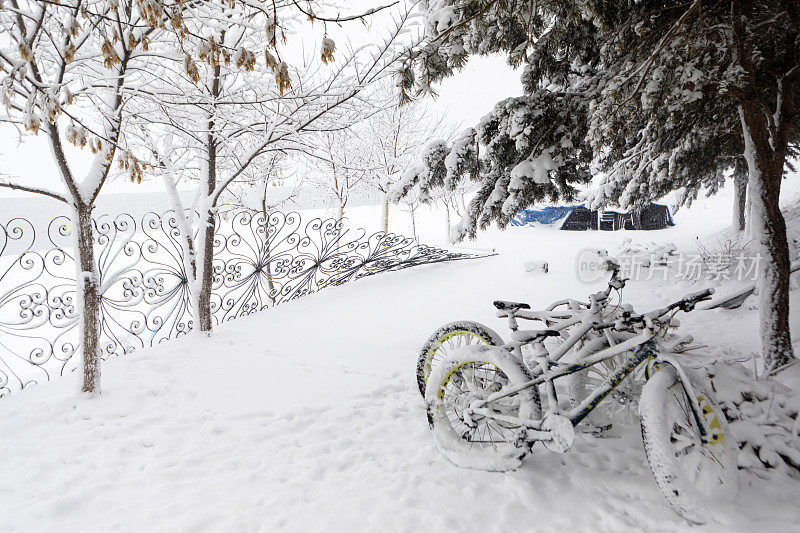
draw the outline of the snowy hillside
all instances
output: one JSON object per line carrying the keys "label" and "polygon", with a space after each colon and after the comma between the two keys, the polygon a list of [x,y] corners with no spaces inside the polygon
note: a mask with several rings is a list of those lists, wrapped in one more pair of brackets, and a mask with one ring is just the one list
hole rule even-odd
{"label": "snowy hillside", "polygon": [[[322,292],[220,327],[209,341],[187,338],[106,362],[101,399],[83,399],[76,396],[77,376],[39,386],[0,401],[0,479],[0,531],[64,530],[167,531],[431,531],[684,531],[687,527],[662,498],[645,462],[638,426],[618,427],[606,439],[579,433],[575,448],[561,457],[541,450],[528,457],[519,471],[503,474],[458,469],[436,452],[413,376],[417,350],[431,331],[444,322],[467,318],[484,322],[506,336],[504,322],[494,317],[491,301],[498,298],[526,301],[537,307],[566,296],[583,297],[603,284],[582,284],[575,275],[575,259],[585,247],[616,248],[627,237],[638,243],[675,242],[679,249],[694,251],[696,235],[721,229],[725,221],[710,219],[702,207],[679,215],[677,227],[657,232],[561,232],[545,228],[515,228],[485,233],[474,246],[496,247],[501,255],[485,259],[432,265],[381,275]],[[716,521],[697,531],[790,531],[800,520],[800,482],[783,477],[768,481],[744,475],[737,503],[711,511]],[[735,351],[746,356],[757,349],[757,310],[698,311],[682,318],[683,328],[715,353]],[[625,300],[640,310],[654,308],[702,285],[641,279],[625,288]],[[525,272],[526,261],[549,261],[550,273]],[[429,212],[426,227],[440,227],[440,214]],[[800,291],[792,291],[793,313],[800,313]],[[353,214],[372,221],[372,207]],[[794,321],[793,338],[800,338],[800,322]]]}

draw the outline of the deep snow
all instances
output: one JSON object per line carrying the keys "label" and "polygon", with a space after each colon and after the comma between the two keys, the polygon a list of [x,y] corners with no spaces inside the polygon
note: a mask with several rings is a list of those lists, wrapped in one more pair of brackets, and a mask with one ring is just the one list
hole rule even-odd
{"label": "deep snow", "polygon": [[[529,455],[519,471],[503,474],[457,469],[435,450],[414,378],[417,351],[432,330],[444,323],[465,318],[486,323],[507,337],[503,321],[494,317],[491,299],[526,300],[536,307],[567,296],[582,298],[602,285],[578,282],[574,259],[587,246],[615,247],[627,236],[638,242],[675,242],[679,249],[693,251],[695,235],[723,228],[728,217],[700,206],[678,218],[678,227],[658,232],[560,232],[544,228],[513,228],[485,233],[474,246],[498,248],[499,257],[432,265],[376,276],[313,295],[220,327],[210,339],[188,338],[108,361],[103,368],[103,393],[99,399],[77,397],[77,376],[33,388],[0,401],[0,518],[0,531],[60,530],[65,531],[270,531],[282,527],[291,531],[683,531],[688,527],[664,501],[648,469],[637,427],[623,428],[607,439],[578,434],[575,448],[562,457],[542,451]],[[788,531],[800,524],[800,482],[781,478],[771,482],[744,476],[737,504],[714,512],[718,520],[697,531]],[[683,318],[683,329],[717,352],[733,350],[746,354],[757,349],[757,310],[699,311]],[[661,305],[701,285],[650,280],[630,283],[624,298],[640,310]],[[524,262],[547,260],[551,272],[525,272]],[[422,226],[443,228],[438,214],[426,213]],[[793,317],[800,313],[800,291],[792,291]],[[378,219],[377,210],[353,215]],[[794,320],[794,338],[800,338],[800,321]]]}

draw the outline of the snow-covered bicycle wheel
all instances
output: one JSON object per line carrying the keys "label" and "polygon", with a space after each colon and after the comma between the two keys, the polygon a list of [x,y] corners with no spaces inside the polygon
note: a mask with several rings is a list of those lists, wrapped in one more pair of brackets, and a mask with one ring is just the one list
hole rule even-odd
{"label": "snow-covered bicycle wheel", "polygon": [[447,357],[459,348],[471,345],[481,345],[502,346],[504,342],[500,335],[490,328],[477,322],[469,321],[459,321],[447,324],[436,330],[428,339],[423,346],[419,355],[416,370],[417,382],[420,393],[424,398],[427,380],[433,365]]}
{"label": "snow-covered bicycle wheel", "polygon": [[705,522],[709,505],[716,500],[731,499],[736,494],[737,459],[737,444],[729,430],[724,415],[707,387],[702,387],[697,379],[692,381],[705,422],[711,433],[707,442],[702,441],[697,423],[689,406],[688,397],[675,369],[667,364],[644,385],[640,402],[641,424],[645,452],[653,474],[661,491],[675,511],[690,522],[697,523]]}
{"label": "snow-covered bicycle wheel", "polygon": [[[517,447],[520,426],[508,420],[500,421],[495,418],[473,415],[470,420],[464,412],[477,400],[486,399],[489,395],[531,380],[530,372],[514,355],[502,348],[484,345],[462,347],[434,366],[428,380],[426,396],[428,418],[438,450],[457,466],[493,471],[506,471],[518,467],[527,450],[527,446]],[[541,417],[541,407],[537,387],[530,387],[517,393],[493,402],[486,406],[499,415],[512,418],[537,419]]]}

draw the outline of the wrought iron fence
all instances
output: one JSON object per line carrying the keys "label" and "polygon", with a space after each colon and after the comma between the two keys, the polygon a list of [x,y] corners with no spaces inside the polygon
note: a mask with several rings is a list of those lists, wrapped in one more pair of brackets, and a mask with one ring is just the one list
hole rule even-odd
{"label": "wrought iron fence", "polygon": [[[338,220],[317,218],[304,222],[300,213],[264,213],[242,210],[227,218],[216,217],[214,244],[212,314],[218,324],[340,284],[378,273],[432,263],[479,257],[479,255],[452,252],[419,244],[414,240],[400,235],[346,228]],[[51,220],[44,239],[29,220],[18,217],[0,225],[0,397],[38,382],[49,380],[77,366],[78,317],[71,221],[63,216]],[[95,220],[95,243],[101,290],[101,357],[122,354],[186,334],[194,327],[183,257],[183,243],[175,211],[160,214],[148,213],[138,221],[129,215],[103,216]]]}

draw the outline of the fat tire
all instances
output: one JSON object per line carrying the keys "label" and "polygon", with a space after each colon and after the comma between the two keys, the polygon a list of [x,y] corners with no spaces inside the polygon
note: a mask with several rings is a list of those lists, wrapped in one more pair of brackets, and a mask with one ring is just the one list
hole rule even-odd
{"label": "fat tire", "polygon": [[495,346],[501,346],[505,344],[501,336],[489,327],[477,322],[471,321],[456,321],[445,325],[436,330],[427,340],[424,344],[419,354],[416,369],[416,376],[418,388],[422,397],[425,398],[426,383],[431,361],[435,354],[435,350],[441,345],[442,339],[449,335],[462,331],[473,334],[481,338],[486,345]]}
{"label": "fat tire", "polygon": [[701,524],[707,522],[707,512],[709,500],[733,496],[736,490],[737,452],[738,448],[729,429],[723,413],[709,388],[701,385],[702,381],[695,379],[691,380],[696,392],[703,395],[720,424],[719,431],[725,438],[714,446],[721,446],[718,456],[718,461],[724,469],[716,494],[710,494],[697,486],[686,476],[670,446],[671,427],[665,419],[665,407],[669,399],[670,389],[680,384],[678,374],[672,366],[667,365],[653,375],[643,388],[640,404],[641,426],[644,449],[651,470],[659,488],[673,509],[686,520],[695,524]]}
{"label": "fat tire", "polygon": [[[444,410],[445,404],[439,397],[440,386],[450,377],[456,369],[473,362],[489,363],[501,370],[508,380],[509,386],[521,384],[532,379],[528,368],[512,354],[503,348],[485,345],[473,345],[456,350],[433,368],[429,377],[426,392],[427,417],[438,450],[454,464],[461,467],[491,471],[505,471],[517,469],[528,450],[528,446],[517,447],[516,443],[508,442],[491,449],[479,447],[475,447],[461,436],[452,425]],[[537,387],[533,386],[518,393],[520,409],[520,416],[536,419],[541,417],[541,405]]]}

